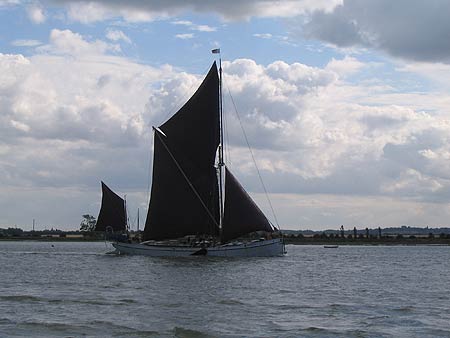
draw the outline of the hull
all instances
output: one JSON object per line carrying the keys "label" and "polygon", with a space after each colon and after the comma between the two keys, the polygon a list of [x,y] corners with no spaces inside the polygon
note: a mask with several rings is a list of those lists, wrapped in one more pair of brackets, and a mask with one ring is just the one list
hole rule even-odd
{"label": "hull", "polygon": [[112,244],[116,249],[116,253],[121,254],[141,255],[157,257],[183,257],[203,255],[203,256],[224,257],[265,257],[282,256],[286,253],[284,243],[281,238],[268,240],[258,241],[243,243],[229,244],[218,246],[213,246],[205,248],[185,246],[176,246],[160,245],[140,243],[122,243],[118,242]]}

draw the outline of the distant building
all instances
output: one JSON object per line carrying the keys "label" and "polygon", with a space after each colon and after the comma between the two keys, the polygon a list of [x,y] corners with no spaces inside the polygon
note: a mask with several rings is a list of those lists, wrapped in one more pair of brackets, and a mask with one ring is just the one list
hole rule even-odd
{"label": "distant building", "polygon": [[83,239],[84,237],[84,235],[82,234],[67,234],[66,237],[68,239]]}
{"label": "distant building", "polygon": [[43,234],[42,236],[41,234],[41,238],[60,238],[60,234]]}

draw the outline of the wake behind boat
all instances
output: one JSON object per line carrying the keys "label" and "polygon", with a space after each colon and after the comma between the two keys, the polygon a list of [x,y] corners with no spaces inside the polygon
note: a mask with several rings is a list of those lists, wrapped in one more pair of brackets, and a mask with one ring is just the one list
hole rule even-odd
{"label": "wake behind boat", "polygon": [[119,254],[135,254],[151,256],[193,256],[197,255],[220,256],[277,256],[285,254],[285,246],[279,229],[272,225],[224,163],[223,124],[221,89],[222,69],[220,65],[220,75],[214,62],[205,79],[195,93],[181,109],[159,127],[154,127],[154,153],[151,197],[143,236],[145,241],[138,243],[118,241],[113,244]]}

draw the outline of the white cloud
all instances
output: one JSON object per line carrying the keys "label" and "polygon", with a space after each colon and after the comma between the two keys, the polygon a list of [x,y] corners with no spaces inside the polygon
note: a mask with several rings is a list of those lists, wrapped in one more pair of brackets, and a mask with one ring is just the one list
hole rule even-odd
{"label": "white cloud", "polygon": [[[79,166],[83,163],[93,162],[93,167],[96,171],[104,165],[100,161],[104,152],[127,158],[122,149],[141,144],[141,140],[148,140],[148,131],[146,118],[143,114],[145,104],[151,92],[150,83],[161,81],[172,73],[170,68],[157,69],[133,63],[123,58],[105,54],[106,48],[98,48],[99,41],[89,42],[80,35],[67,31],[52,31],[50,38],[50,43],[45,51],[27,58],[20,55],[8,55],[0,54],[0,68],[3,74],[0,83],[0,106],[2,113],[0,117],[0,143],[12,144],[11,154],[16,154],[7,160],[6,168],[23,167],[23,181],[38,185],[44,178],[33,178],[33,172],[53,172],[53,182],[44,184],[59,185],[72,184],[70,175],[65,178],[64,170],[70,171],[71,166],[80,168],[77,177],[85,170]],[[10,173],[3,176],[3,185],[16,184],[14,176]],[[97,180],[100,176],[98,172],[89,174]],[[45,147],[51,147],[52,151],[47,153]],[[87,154],[96,155],[86,159]],[[58,163],[65,157],[65,163]],[[80,54],[80,50],[89,52]],[[29,168],[34,164],[37,168]]]}
{"label": "white cloud", "polygon": [[28,5],[27,9],[27,13],[29,18],[33,23],[38,24],[45,22],[46,18],[44,11],[42,7],[39,3],[36,2],[29,5]]}
{"label": "white cloud", "polygon": [[11,126],[16,129],[24,132],[28,132],[30,129],[30,127],[26,124],[13,120],[10,120]]}
{"label": "white cloud", "polygon": [[[439,227],[449,226],[447,220],[450,216],[450,207],[447,205],[406,200],[394,197],[374,196],[352,196],[317,194],[272,194],[272,202],[279,216],[285,218],[281,228],[300,229],[339,229],[342,223],[346,230],[356,227],[359,229],[367,227],[371,228],[384,227],[397,227],[403,225],[417,226],[422,227],[426,226]],[[254,194],[253,196],[260,206],[264,206],[265,195],[261,194]],[[291,210],[296,210],[295,214]]]}
{"label": "white cloud", "polygon": [[[409,101],[400,105],[391,103],[397,100],[390,87],[380,88],[377,82],[356,86],[346,82],[346,77],[364,69],[377,66],[347,57],[341,60],[332,60],[323,70],[304,65],[276,62],[265,67],[248,60],[238,60],[224,64],[226,85],[232,92],[242,120],[270,190],[282,193],[313,193],[347,195],[395,196],[407,199],[444,202],[450,200],[450,175],[446,173],[449,168],[444,152],[450,144],[450,113],[447,109],[434,115],[414,109],[423,96],[410,94]],[[252,166],[243,139],[237,137],[238,123],[232,111],[233,104],[225,99],[230,139],[234,140],[231,144],[230,154],[234,169],[252,189],[258,189],[257,183],[251,179]],[[440,110],[440,106],[427,101],[428,107]],[[378,105],[366,105],[369,98]]]}
{"label": "white cloud", "polygon": [[91,42],[84,39],[80,34],[67,30],[63,30],[53,29],[50,34],[50,42],[48,45],[40,46],[38,51],[56,54],[78,55],[77,56],[87,55],[86,56],[106,53],[107,51],[116,52],[120,52],[120,46],[116,44],[111,44],[101,40],[96,40]]}
{"label": "white cloud", "polygon": [[182,20],[176,20],[178,21],[173,21],[172,24],[177,25],[185,26],[192,30],[196,31],[205,32],[213,32],[217,30],[215,27],[213,27],[206,25],[199,25],[195,24],[190,21]]}
{"label": "white cloud", "polygon": [[433,63],[421,62],[403,62],[398,64],[396,70],[400,72],[407,73],[415,74],[420,76],[430,81],[434,84],[445,90],[450,89],[450,65],[445,63],[437,62]]}
{"label": "white cloud", "polygon": [[35,47],[41,45],[42,43],[41,41],[37,40],[18,39],[11,42],[11,45],[19,47]]}
{"label": "white cloud", "polygon": [[334,59],[334,58],[327,64],[326,69],[334,72],[338,74],[339,76],[344,77],[351,75],[360,71],[365,65],[364,63],[359,61],[355,58],[350,56],[346,56],[344,59],[338,60]]}
{"label": "white cloud", "polygon": [[112,41],[123,41],[127,43],[131,43],[131,41],[130,39],[123,31],[111,29],[108,29],[107,31],[106,38]]}
{"label": "white cloud", "polygon": [[254,33],[253,36],[260,39],[271,40],[283,45],[287,45],[295,47],[299,46],[298,45],[293,39],[286,35],[273,35],[269,33]]}
{"label": "white cloud", "polygon": [[175,37],[179,39],[190,39],[194,38],[194,34],[190,33],[187,33],[183,34],[176,34]]}
{"label": "white cloud", "polygon": [[270,39],[272,38],[272,34],[268,33],[256,33],[252,35],[255,37],[265,39]]}
{"label": "white cloud", "polygon": [[407,193],[407,194],[417,198],[420,194],[434,193],[438,191],[444,187],[442,183],[440,183],[438,179],[430,177],[421,173],[414,169],[407,169],[401,173],[399,177],[392,182],[385,182],[381,188],[384,191],[391,193],[397,193],[401,191],[403,194]]}

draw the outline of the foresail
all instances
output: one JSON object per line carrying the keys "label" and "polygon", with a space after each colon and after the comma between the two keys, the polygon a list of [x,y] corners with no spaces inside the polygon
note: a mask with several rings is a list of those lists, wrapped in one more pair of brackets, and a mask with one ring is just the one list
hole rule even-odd
{"label": "foresail", "polygon": [[95,231],[105,231],[109,226],[114,231],[122,231],[126,230],[126,220],[125,201],[121,197],[116,194],[103,182],[101,182],[102,188],[102,202],[100,211],[97,220],[96,224]]}
{"label": "foresail", "polygon": [[214,166],[217,148],[219,143],[219,81],[216,64],[214,63],[205,79],[191,99],[173,116],[166,122],[154,131],[154,152],[151,197],[144,233],[144,239],[161,239],[176,238],[191,234],[218,234],[219,215],[218,204],[218,184],[216,170]]}
{"label": "foresail", "polygon": [[260,209],[229,170],[226,167],[225,174],[225,194],[224,217],[222,231],[222,240],[227,241],[255,231],[263,231],[272,232],[273,229],[266,217]]}

